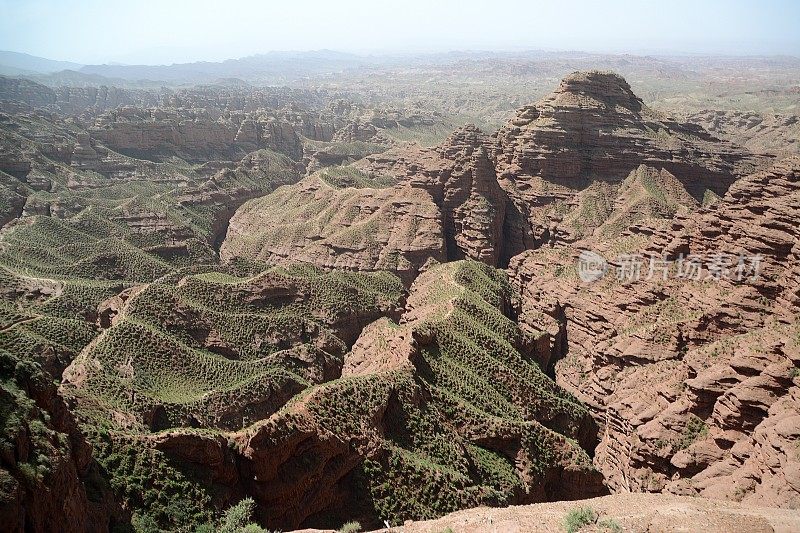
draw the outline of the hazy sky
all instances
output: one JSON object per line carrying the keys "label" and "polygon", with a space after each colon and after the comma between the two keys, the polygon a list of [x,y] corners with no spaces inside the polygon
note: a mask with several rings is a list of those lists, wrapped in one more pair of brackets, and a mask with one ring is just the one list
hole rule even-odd
{"label": "hazy sky", "polygon": [[588,0],[533,1],[511,0],[408,0],[387,2],[354,0],[159,0],[84,0],[0,0],[0,49],[24,52],[53,59],[83,62],[165,63],[233,58],[275,50],[308,50],[325,48],[352,52],[429,51],[464,49],[510,49],[531,48],[646,53],[675,53],[784,54],[800,56],[800,1],[794,0],[639,0],[592,1]]}

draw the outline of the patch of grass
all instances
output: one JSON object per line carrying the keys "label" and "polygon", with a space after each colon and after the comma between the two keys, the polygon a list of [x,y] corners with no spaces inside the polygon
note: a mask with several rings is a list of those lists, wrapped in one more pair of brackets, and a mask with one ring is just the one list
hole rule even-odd
{"label": "patch of grass", "polygon": [[575,533],[584,527],[595,523],[598,517],[596,512],[590,507],[584,506],[572,510],[568,512],[564,519],[564,527],[567,533]]}
{"label": "patch of grass", "polygon": [[338,533],[357,533],[363,530],[360,523],[356,521],[352,521],[344,524],[338,529]]}
{"label": "patch of grass", "polygon": [[691,416],[686,426],[683,431],[678,444],[678,449],[685,449],[692,445],[694,442],[707,436],[708,432],[708,428],[704,421],[697,416],[691,415]]}
{"label": "patch of grass", "polygon": [[623,529],[617,521],[611,518],[601,519],[597,524],[599,528],[607,530],[613,533],[622,533]]}

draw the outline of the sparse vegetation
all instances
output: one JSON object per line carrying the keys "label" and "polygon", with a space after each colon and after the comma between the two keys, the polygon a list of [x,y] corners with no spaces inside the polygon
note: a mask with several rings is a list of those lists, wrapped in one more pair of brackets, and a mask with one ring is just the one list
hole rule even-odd
{"label": "sparse vegetation", "polygon": [[590,507],[585,506],[583,507],[579,507],[568,512],[564,519],[564,527],[567,533],[575,533],[584,527],[593,524],[597,521],[597,513]]}
{"label": "sparse vegetation", "polygon": [[[249,87],[241,80],[222,79],[204,87],[176,86],[123,90],[74,87],[56,90],[27,79],[4,78],[0,126],[0,502],[20,502],[53,496],[52,485],[71,478],[82,516],[115,512],[105,525],[141,532],[176,531],[264,533],[258,521],[332,526],[349,533],[380,523],[433,518],[471,506],[503,506],[553,496],[559,478],[594,484],[598,477],[589,445],[597,435],[593,415],[567,388],[626,408],[609,412],[608,434],[630,437],[619,466],[599,460],[633,490],[662,491],[675,472],[678,488],[700,489],[670,457],[721,430],[692,414],[681,431],[636,432],[667,400],[690,401],[707,376],[691,377],[735,357],[768,359],[797,347],[763,341],[744,350],[725,331],[746,329],[758,313],[758,328],[779,328],[765,317],[793,304],[774,263],[791,256],[792,225],[761,204],[750,213],[770,223],[758,238],[780,240],[753,305],[726,306],[751,286],[686,284],[679,293],[666,282],[649,285],[646,295],[609,277],[594,286],[575,286],[574,243],[601,245],[604,254],[635,252],[660,241],[693,209],[711,217],[742,191],[733,186],[724,199],[704,185],[724,188],[762,157],[727,144],[719,152],[713,134],[648,109],[616,76],[604,74],[602,95],[591,95],[591,78],[578,74],[579,94],[569,95],[569,79],[549,102],[510,113],[553,84],[553,64],[521,54],[505,64],[498,55],[433,59],[420,68],[385,70],[373,63],[327,73],[320,88],[312,75],[292,79],[295,87]],[[648,101],[710,109],[717,103],[752,106],[760,97],[771,101],[769,111],[795,109],[797,87],[763,82],[782,68],[777,58],[747,87],[721,90],[693,67],[676,87],[693,94],[681,98],[648,77],[654,62],[616,57],[637,75]],[[563,517],[564,529],[623,530],[617,521],[578,506]],[[641,401],[616,394],[651,369],[666,385]],[[700,249],[712,229],[688,223],[669,250]],[[734,221],[724,236],[748,245],[747,228]],[[761,487],[736,483],[732,497],[742,500]],[[572,295],[596,297],[602,305],[581,310]],[[503,265],[532,299],[523,301],[506,272],[489,265]],[[713,387],[723,389],[740,378],[722,374]],[[588,59],[572,55],[555,63],[558,69]],[[726,307],[700,309],[693,301],[722,301]],[[652,470],[639,464],[638,454],[655,456]],[[717,424],[717,416],[694,405],[689,408]],[[668,68],[678,75],[684,60],[671,58]],[[730,365],[748,378],[761,370]],[[342,502],[359,502],[358,508],[327,509]],[[17,81],[37,93],[14,92]],[[797,381],[800,369],[788,368],[789,379]]]}
{"label": "sparse vegetation", "polygon": [[599,528],[609,531],[611,533],[622,533],[623,529],[617,521],[612,518],[607,518],[599,520],[597,524]]}
{"label": "sparse vegetation", "polygon": [[328,167],[320,172],[321,179],[332,186],[339,189],[348,187],[361,188],[381,188],[390,186],[395,184],[397,181],[387,176],[371,176],[351,166],[343,165],[339,166]]}
{"label": "sparse vegetation", "polygon": [[362,529],[360,523],[355,521],[351,521],[341,526],[338,530],[339,533],[359,533]]}
{"label": "sparse vegetation", "polygon": [[708,433],[708,428],[704,421],[697,416],[691,415],[691,416],[681,436],[678,446],[679,449],[684,449],[689,447],[696,441],[705,437]]}

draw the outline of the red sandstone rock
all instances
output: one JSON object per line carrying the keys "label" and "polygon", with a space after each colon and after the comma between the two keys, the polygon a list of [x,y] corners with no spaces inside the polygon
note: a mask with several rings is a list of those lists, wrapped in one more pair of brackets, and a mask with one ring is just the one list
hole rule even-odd
{"label": "red sandstone rock", "polygon": [[716,252],[763,256],[759,278],[740,281],[643,281],[624,284],[612,278],[590,284],[578,280],[572,271],[577,253],[564,248],[542,249],[513,258],[510,271],[523,293],[523,322],[548,325],[554,358],[561,358],[555,366],[557,381],[591,406],[603,432],[595,460],[613,490],[662,491],[718,497],[790,507],[800,504],[797,475],[800,456],[791,448],[800,412],[797,382],[798,354],[796,258],[800,228],[800,158],[790,158],[769,169],[738,180],[718,204],[693,214],[679,215],[670,227],[635,226],[623,239],[608,243],[588,240],[577,245],[595,249],[611,257],[618,251],[710,255]]}

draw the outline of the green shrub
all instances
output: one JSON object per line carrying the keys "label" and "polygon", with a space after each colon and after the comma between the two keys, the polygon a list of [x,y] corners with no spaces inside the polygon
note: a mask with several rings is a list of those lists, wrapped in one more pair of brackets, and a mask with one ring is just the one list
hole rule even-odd
{"label": "green shrub", "polygon": [[598,526],[603,529],[609,530],[612,533],[622,533],[623,529],[614,519],[609,518],[598,521]]}
{"label": "green shrub", "polygon": [[31,488],[35,487],[39,483],[41,482],[40,476],[36,466],[29,463],[19,463],[18,466],[19,471],[22,475],[26,483],[28,483]]}
{"label": "green shrub", "polygon": [[250,522],[252,518],[255,508],[255,501],[251,498],[246,498],[231,507],[224,513],[216,533],[240,533],[246,530],[249,533],[255,533],[263,530],[258,526]]}
{"label": "green shrub", "polygon": [[686,449],[699,439],[703,438],[708,434],[708,430],[707,426],[703,420],[696,416],[692,415],[683,432],[679,444],[679,449]]}
{"label": "green shrub", "polygon": [[140,514],[134,513],[131,520],[131,523],[136,533],[158,533],[161,531],[156,520],[150,515],[146,513]]}
{"label": "green shrub", "polygon": [[361,526],[359,522],[355,521],[351,521],[346,523],[339,528],[339,533],[357,533],[361,531]]}
{"label": "green shrub", "polygon": [[565,517],[564,522],[564,526],[567,533],[574,533],[586,526],[595,523],[597,519],[597,514],[591,507],[583,506],[569,511]]}

